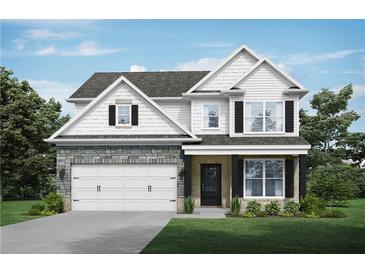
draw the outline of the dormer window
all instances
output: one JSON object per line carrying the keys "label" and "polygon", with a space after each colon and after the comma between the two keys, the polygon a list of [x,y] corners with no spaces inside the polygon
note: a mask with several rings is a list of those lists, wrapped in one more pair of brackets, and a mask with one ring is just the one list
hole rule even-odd
{"label": "dormer window", "polygon": [[283,102],[246,102],[245,107],[245,133],[254,133],[277,132],[283,132],[284,116],[283,106]]}
{"label": "dormer window", "polygon": [[131,124],[131,105],[129,104],[124,104],[120,105],[117,105],[117,109],[116,122],[117,125],[128,126],[132,125]]}
{"label": "dormer window", "polygon": [[203,128],[208,129],[218,129],[219,127],[219,105],[217,104],[207,104],[203,105]]}

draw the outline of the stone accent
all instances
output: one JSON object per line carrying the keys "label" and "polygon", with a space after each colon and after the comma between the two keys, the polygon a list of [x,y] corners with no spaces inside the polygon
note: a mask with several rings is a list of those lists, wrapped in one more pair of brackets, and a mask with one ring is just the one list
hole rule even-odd
{"label": "stone accent", "polygon": [[192,196],[195,200],[195,206],[200,208],[201,204],[201,164],[221,164],[221,177],[222,175],[221,181],[222,185],[221,189],[222,207],[227,208],[230,206],[231,188],[231,156],[198,156],[194,155],[192,158]]}
{"label": "stone accent", "polygon": [[71,168],[72,164],[177,164],[177,183],[178,209],[181,210],[181,197],[183,202],[184,192],[184,181],[182,176],[180,176],[184,167],[183,156],[180,146],[97,146],[63,147],[59,146],[57,149],[57,192],[64,197],[65,207],[65,211],[71,211]]}

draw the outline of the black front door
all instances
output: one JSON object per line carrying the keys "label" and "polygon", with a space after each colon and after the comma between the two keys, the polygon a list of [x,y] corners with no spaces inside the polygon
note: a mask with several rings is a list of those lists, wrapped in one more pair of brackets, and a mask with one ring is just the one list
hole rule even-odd
{"label": "black front door", "polygon": [[221,164],[202,164],[201,167],[201,205],[216,205],[221,206]]}

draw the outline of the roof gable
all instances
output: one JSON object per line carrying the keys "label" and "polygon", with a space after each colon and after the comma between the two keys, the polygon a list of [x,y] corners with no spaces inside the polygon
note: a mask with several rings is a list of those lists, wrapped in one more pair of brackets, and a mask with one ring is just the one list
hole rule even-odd
{"label": "roof gable", "polygon": [[[61,135],[88,135],[91,131],[94,135],[117,134],[140,134],[140,130],[144,134],[155,134],[159,132],[146,132],[143,126],[150,131],[154,129],[150,121],[155,118],[158,118],[158,121],[152,120],[157,124],[156,128],[163,130],[163,134],[187,135],[195,140],[197,137],[177,123],[164,112],[152,99],[147,96],[127,79],[123,76],[121,76],[116,80],[76,116],[67,123],[51,136],[47,141],[53,140]],[[136,101],[138,97],[138,104],[141,104],[140,113],[140,121],[145,121],[135,128],[139,131],[126,129],[122,130],[118,130],[117,128],[108,126],[108,119],[107,112],[108,106],[111,102],[114,104],[116,99],[121,99],[121,97]],[[84,129],[78,125],[80,124],[87,125]],[[147,121],[141,120],[147,118]]]}
{"label": "roof gable", "polygon": [[[209,73],[197,83],[190,89],[185,93],[192,93],[198,90],[212,91],[212,88],[216,90],[220,90],[224,89],[234,82],[259,60],[259,57],[245,45],[244,45],[239,48],[231,55],[218,67],[214,70]],[[214,88],[215,85],[218,88]]]}

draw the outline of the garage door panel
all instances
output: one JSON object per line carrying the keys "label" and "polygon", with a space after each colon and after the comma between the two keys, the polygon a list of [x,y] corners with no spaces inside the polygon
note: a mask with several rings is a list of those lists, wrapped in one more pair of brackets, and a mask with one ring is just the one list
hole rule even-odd
{"label": "garage door panel", "polygon": [[149,209],[149,201],[147,200],[125,200],[125,210],[128,211],[148,211]]}
{"label": "garage door panel", "polygon": [[152,187],[152,189],[159,188],[159,189],[163,188],[176,189],[176,180],[168,179],[160,178],[162,179],[156,179],[154,178],[150,180],[150,184]]}
{"label": "garage door panel", "polygon": [[87,200],[92,199],[96,200],[97,198],[97,192],[94,190],[81,189],[77,189],[73,191],[72,195],[72,199],[77,199],[82,200],[86,199]]}
{"label": "garage door panel", "polygon": [[102,190],[107,189],[122,189],[123,185],[123,179],[121,178],[99,178],[99,182],[98,183],[101,187]]}
{"label": "garage door panel", "polygon": [[102,211],[122,211],[124,208],[124,201],[122,200],[99,200],[99,210]]}
{"label": "garage door panel", "polygon": [[87,189],[85,188],[96,190],[97,184],[97,179],[93,178],[82,178],[78,179],[73,179],[72,184],[73,182],[73,188],[76,189]]}
{"label": "garage door panel", "polygon": [[72,169],[73,177],[88,177],[90,178],[97,177],[98,174],[96,173],[98,172],[97,168],[94,167],[96,166],[89,164],[91,165],[77,165],[77,168],[74,168]]}
{"label": "garage door panel", "polygon": [[124,191],[121,189],[111,189],[105,190],[104,188],[104,190],[99,192],[99,199],[102,200],[112,200],[117,199],[122,200],[123,198]]}
{"label": "garage door panel", "polygon": [[97,200],[81,200],[77,201],[73,201],[72,206],[72,210],[76,211],[80,210],[85,211],[97,211],[98,209]]}
{"label": "garage door panel", "polygon": [[125,170],[125,172],[124,176],[127,177],[147,177],[149,176],[149,172],[148,165],[141,165],[143,164],[137,165],[128,165],[128,164],[124,166]]}
{"label": "garage door panel", "polygon": [[153,177],[175,177],[176,175],[176,169],[170,167],[172,166],[169,165],[150,165],[150,176]]}
{"label": "garage door panel", "polygon": [[124,168],[120,165],[105,165],[99,169],[99,176],[102,177],[123,177],[124,175]]}
{"label": "garage door panel", "polygon": [[141,200],[145,199],[148,200],[149,196],[149,192],[147,190],[135,189],[125,189],[125,193],[124,197],[126,200],[131,199],[137,199]]}
{"label": "garage door panel", "polygon": [[138,189],[142,189],[147,190],[149,185],[150,185],[149,179],[145,177],[138,177],[134,178],[124,178],[124,188],[126,189],[131,188]]}
{"label": "garage door panel", "polygon": [[176,202],[172,202],[164,200],[150,200],[150,211],[176,211]]}
{"label": "garage door panel", "polygon": [[170,200],[176,199],[176,190],[152,190],[154,191],[150,192],[150,199],[165,199]]}

